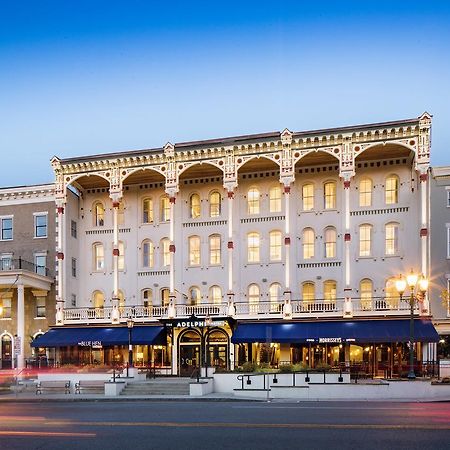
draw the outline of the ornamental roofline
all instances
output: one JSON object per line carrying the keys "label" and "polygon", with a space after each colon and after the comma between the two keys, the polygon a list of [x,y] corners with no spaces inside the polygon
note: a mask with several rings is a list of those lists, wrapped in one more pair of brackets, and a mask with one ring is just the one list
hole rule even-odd
{"label": "ornamental roofline", "polygon": [[[346,134],[378,129],[415,126],[419,125],[421,119],[426,118],[431,119],[431,115],[425,112],[418,118],[364,124],[331,128],[294,132],[292,134],[293,139],[300,139],[320,135]],[[281,140],[281,136],[282,132],[277,131],[275,132],[261,133],[194,141],[181,142],[174,144],[175,151],[179,149],[183,151],[209,147],[222,147],[247,144],[253,142],[260,142],[277,140]],[[115,159],[144,156],[149,154],[155,157],[162,157],[164,154],[164,147],[158,147],[149,149],[129,150],[66,158],[59,158],[55,156],[52,161],[56,161],[61,164],[73,164],[91,161],[96,161],[108,159]]]}
{"label": "ornamental roofline", "polygon": [[27,194],[53,193],[55,190],[55,183],[43,183],[45,184],[24,185],[4,187],[0,187],[0,195]]}

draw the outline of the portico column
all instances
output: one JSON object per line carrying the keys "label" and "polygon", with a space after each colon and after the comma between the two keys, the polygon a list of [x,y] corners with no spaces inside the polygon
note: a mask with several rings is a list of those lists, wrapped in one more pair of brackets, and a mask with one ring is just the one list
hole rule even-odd
{"label": "portico column", "polygon": [[343,174],[344,182],[343,181],[344,202],[344,295],[345,299],[343,317],[352,317],[351,283],[351,271],[350,248],[351,237],[350,222],[350,189],[351,183],[349,174]]}
{"label": "portico column", "polygon": [[57,279],[56,311],[56,325],[64,325],[64,285],[63,287],[64,279],[64,252],[63,248],[64,238],[64,202],[58,199],[57,204],[57,271],[58,269]]}
{"label": "portico column", "polygon": [[[421,225],[420,233],[421,249],[421,272],[427,279],[428,275],[428,213],[429,209],[428,184],[428,172],[423,172],[419,174],[420,186],[420,203]],[[429,315],[430,312],[428,296],[425,294],[423,301],[419,303],[421,315]]]}
{"label": "portico column", "polygon": [[20,340],[20,352],[17,356],[17,369],[23,369],[24,367],[25,355],[24,357],[25,325],[25,318],[24,295],[24,284],[18,284],[17,287],[17,336]]}
{"label": "portico column", "polygon": [[169,234],[170,243],[169,248],[170,256],[169,295],[171,307],[175,307],[175,301],[176,297],[175,290],[175,257],[176,247],[174,238],[175,232],[175,210],[176,198],[174,194],[169,197],[170,206],[169,227],[170,227]]}
{"label": "portico column", "polygon": [[112,309],[111,320],[112,324],[120,322],[119,297],[119,269],[118,265],[119,255],[119,239],[118,216],[120,204],[120,198],[116,195],[111,196],[113,209],[113,248],[112,252],[113,256],[113,288]]}

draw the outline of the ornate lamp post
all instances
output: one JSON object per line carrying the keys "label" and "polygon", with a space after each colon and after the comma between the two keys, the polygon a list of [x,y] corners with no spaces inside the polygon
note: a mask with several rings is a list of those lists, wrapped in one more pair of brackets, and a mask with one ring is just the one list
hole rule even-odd
{"label": "ornate lamp post", "polygon": [[409,352],[409,368],[408,379],[413,380],[416,378],[414,370],[414,309],[415,303],[421,301],[428,288],[428,280],[422,275],[419,276],[412,271],[406,277],[406,281],[402,274],[396,281],[396,288],[400,296],[400,300],[402,300],[407,286],[409,287],[410,291],[409,301],[410,307],[410,329]]}
{"label": "ornate lamp post", "polygon": [[[134,325],[134,321],[130,316],[127,320],[128,336],[128,361],[127,370],[129,366],[130,367],[133,367],[133,353],[131,339],[132,341],[132,330]],[[128,372],[127,375],[128,377]]]}

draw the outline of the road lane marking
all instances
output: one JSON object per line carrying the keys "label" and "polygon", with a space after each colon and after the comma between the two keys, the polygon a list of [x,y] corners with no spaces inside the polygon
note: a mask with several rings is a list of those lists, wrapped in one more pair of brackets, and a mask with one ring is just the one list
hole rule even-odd
{"label": "road lane marking", "polygon": [[373,429],[387,430],[394,429],[439,430],[450,430],[450,425],[433,425],[421,424],[415,425],[403,424],[388,424],[384,425],[376,424],[343,424],[287,423],[248,423],[208,422],[196,422],[192,423],[182,422],[83,422],[61,421],[48,421],[44,425],[55,426],[68,426],[72,425],[92,427],[93,426],[103,427],[101,426],[144,427],[194,428],[214,428],[218,427],[231,428],[280,428],[303,429]]}
{"label": "road lane marking", "polygon": [[43,431],[14,431],[0,430],[0,436],[8,436],[39,437],[96,437],[96,433],[71,432],[55,432],[47,431],[49,432]]}

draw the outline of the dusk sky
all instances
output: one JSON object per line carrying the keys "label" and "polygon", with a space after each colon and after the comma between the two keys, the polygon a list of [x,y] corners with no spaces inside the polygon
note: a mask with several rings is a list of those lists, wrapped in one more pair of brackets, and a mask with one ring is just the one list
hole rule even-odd
{"label": "dusk sky", "polygon": [[426,110],[433,115],[432,165],[450,165],[450,1],[334,1],[220,2],[82,1],[26,1],[2,0],[0,4],[0,147],[2,166],[0,185],[7,186],[50,182],[53,178],[49,160],[53,156],[66,157],[163,146],[167,141],[178,142],[288,129],[296,131],[418,117]]}

